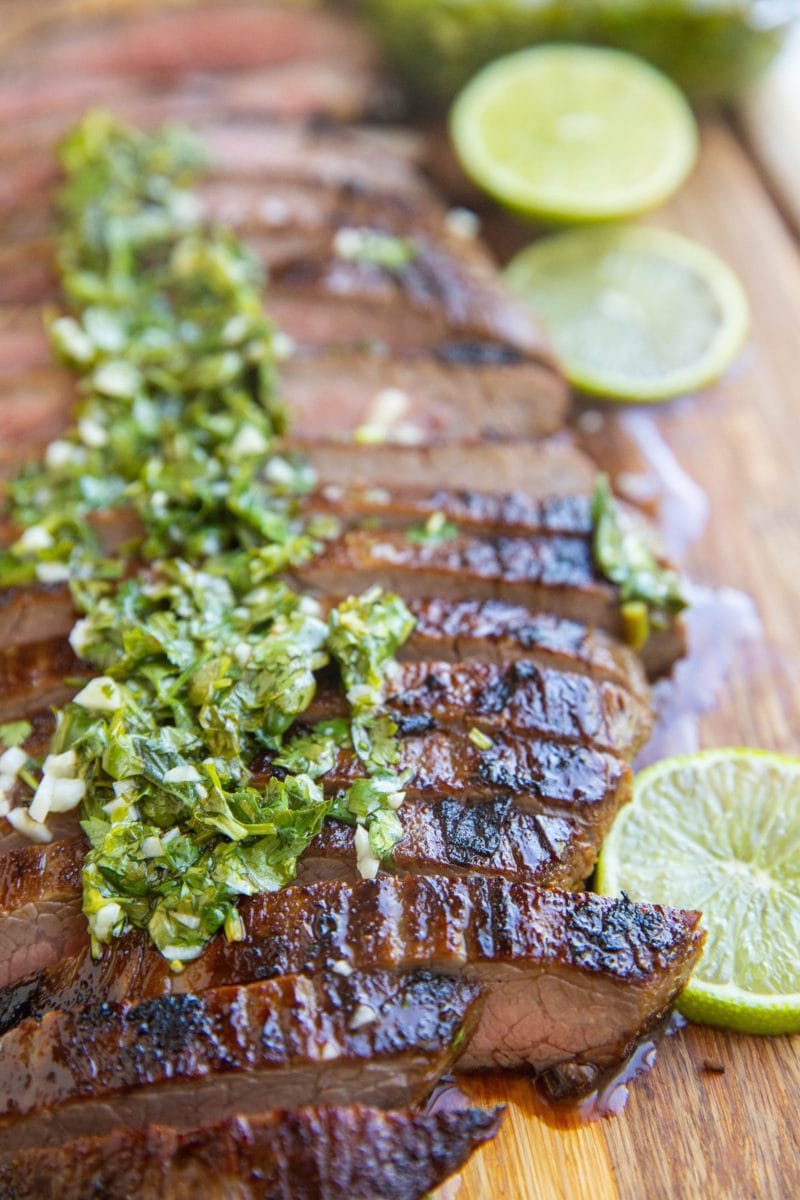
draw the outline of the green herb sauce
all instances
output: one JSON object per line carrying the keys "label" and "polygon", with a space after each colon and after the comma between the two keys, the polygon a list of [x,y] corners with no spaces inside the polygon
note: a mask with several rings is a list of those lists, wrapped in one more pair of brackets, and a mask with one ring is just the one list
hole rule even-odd
{"label": "green herb sauce", "polygon": [[687,605],[677,573],[660,564],[640,531],[624,524],[614,500],[606,476],[600,476],[597,481],[592,503],[593,545],[595,561],[603,576],[619,588],[623,624],[627,639],[637,648],[647,640],[651,627],[664,628],[670,616],[681,612]]}
{"label": "green herb sauce", "polygon": [[[75,426],[10,486],[8,509],[24,533],[0,558],[0,583],[68,580],[82,617],[70,637],[76,651],[101,672],[60,713],[43,778],[59,779],[58,795],[82,793],[82,824],[91,846],[83,870],[84,905],[94,950],[131,927],[144,928],[176,968],[197,956],[215,931],[242,937],[237,898],[279,888],[295,877],[297,860],[329,815],[361,827],[362,858],[384,859],[403,833],[396,811],[403,797],[395,726],[382,709],[385,679],[414,622],[400,599],[373,589],[324,615],[315,601],[292,592],[276,575],[309,559],[332,531],[303,522],[299,501],[315,482],[305,462],[277,454],[274,440],[286,430],[286,415],[276,396],[274,329],[263,314],[261,272],[239,242],[223,230],[207,230],[193,186],[204,166],[203,147],[186,131],[169,127],[147,135],[94,112],[64,142],[58,265],[68,312],[49,318],[56,353],[81,377]],[[316,725],[309,735],[286,734],[314,698],[317,671],[332,660],[338,664],[351,710],[350,718]],[[115,507],[135,516],[131,540],[116,554],[103,553],[92,515]],[[339,795],[325,796],[319,780],[348,745],[362,762],[365,776]],[[264,749],[283,770],[263,788],[253,787],[248,763]],[[8,747],[25,732],[15,724],[0,731]],[[132,557],[144,565],[137,576],[120,582]]]}

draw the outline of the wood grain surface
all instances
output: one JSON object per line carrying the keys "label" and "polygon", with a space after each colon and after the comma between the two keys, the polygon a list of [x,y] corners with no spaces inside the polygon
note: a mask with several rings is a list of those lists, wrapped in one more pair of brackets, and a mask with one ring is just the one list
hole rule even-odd
{"label": "wood grain surface", "polygon": [[[699,165],[679,197],[649,220],[695,237],[728,259],[745,283],[752,308],[752,336],[730,377],[709,391],[660,408],[652,419],[684,468],[706,491],[710,504],[709,524],[685,560],[690,577],[705,584],[741,589],[757,601],[764,637],[738,652],[714,708],[699,720],[702,746],[740,744],[800,753],[800,251],[747,154],[728,125],[712,121],[704,127]],[[690,1026],[662,1044],[654,1071],[632,1085],[630,1100],[622,1116],[587,1123],[567,1120],[558,1127],[543,1120],[528,1081],[499,1077],[471,1081],[468,1093],[480,1103],[508,1103],[508,1116],[499,1139],[485,1148],[444,1196],[467,1200],[789,1200],[800,1197],[800,1038],[751,1038]],[[515,245],[526,233],[503,217],[505,245]],[[607,412],[604,439],[614,434],[615,412]]]}

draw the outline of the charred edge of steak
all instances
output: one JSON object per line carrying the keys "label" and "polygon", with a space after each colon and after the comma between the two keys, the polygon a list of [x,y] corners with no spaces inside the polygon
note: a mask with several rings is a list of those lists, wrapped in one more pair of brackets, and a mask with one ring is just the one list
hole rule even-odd
{"label": "charred edge of steak", "polygon": [[387,876],[353,885],[333,882],[294,887],[277,895],[267,894],[245,900],[240,909],[246,931],[243,943],[230,943],[217,935],[201,958],[176,977],[144,933],[132,933],[106,949],[100,959],[93,960],[88,950],[50,970],[40,971],[0,991],[0,1033],[29,1017],[40,1017],[53,1008],[68,1009],[106,1000],[149,997],[170,990],[191,990],[322,969],[344,960],[356,969],[474,971],[486,965],[503,964],[524,971],[575,972],[575,979],[599,979],[627,991],[647,1013],[649,991],[661,993],[660,1011],[691,969],[704,941],[698,914],[581,893],[543,889],[499,879]]}
{"label": "charred edge of steak", "polygon": [[200,1196],[220,1199],[234,1194],[242,1200],[397,1200],[419,1200],[467,1161],[473,1150],[496,1135],[503,1112],[471,1109],[427,1114],[412,1111],[384,1112],[358,1107],[269,1112],[252,1118],[237,1117],[185,1133],[154,1125],[142,1131],[118,1130],[104,1138],[86,1137],[59,1148],[25,1152],[0,1165],[0,1200],[86,1200],[91,1196],[111,1200],[198,1200]]}
{"label": "charred edge of steak", "polygon": [[359,1097],[378,1107],[394,1107],[422,1099],[473,1032],[480,1012],[481,987],[466,980],[420,972],[407,975],[373,972],[364,975],[288,976],[275,980],[151,998],[138,1003],[104,1004],[68,1012],[51,1012],[40,1022],[25,1022],[0,1039],[0,1068],[5,1082],[0,1113],[0,1152],[50,1144],[86,1131],[109,1133],[116,1123],[141,1128],[159,1117],[166,1099],[174,1127],[191,1128],[201,1112],[206,1119],[220,1119],[234,1112],[260,1111],[264,1092],[251,1089],[256,1074],[276,1106],[318,1103],[321,1098],[347,1104]]}

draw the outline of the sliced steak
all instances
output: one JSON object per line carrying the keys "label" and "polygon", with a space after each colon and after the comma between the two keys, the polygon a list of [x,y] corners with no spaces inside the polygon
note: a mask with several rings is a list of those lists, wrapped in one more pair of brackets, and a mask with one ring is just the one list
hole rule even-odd
{"label": "sliced steak", "polygon": [[[351,440],[353,432],[361,426],[377,426],[389,441],[415,438],[421,442],[459,442],[482,438],[527,437],[556,432],[565,419],[568,395],[561,379],[550,368],[480,342],[473,347],[475,363],[449,362],[434,350],[430,355],[392,356],[345,351],[336,354],[296,355],[281,366],[281,391],[291,416],[293,436],[300,441]],[[388,402],[396,414],[394,421],[385,421]],[[381,397],[389,388],[394,393],[390,402]]]}
{"label": "sliced steak", "polygon": [[286,448],[299,450],[308,458],[323,484],[401,489],[430,489],[432,484],[451,489],[468,489],[498,494],[517,491],[536,497],[590,494],[597,476],[597,466],[576,448],[568,437],[558,435],[551,438],[512,443],[468,441],[430,446],[380,444],[367,447],[320,441],[287,441]]}
{"label": "sliced steak", "polygon": [[239,71],[301,60],[336,61],[352,66],[376,61],[374,43],[361,24],[343,14],[293,5],[238,0],[236,4],[208,3],[188,10],[152,8],[119,13],[104,19],[71,24],[59,22],[21,43],[6,62],[16,70],[24,70],[26,80],[98,76],[165,76],[171,80],[185,71]]}
{"label": "sliced steak", "polygon": [[0,980],[3,986],[31,972],[50,966],[82,949],[88,936],[86,921],[81,910],[82,895],[81,868],[85,844],[81,839],[56,841],[48,846],[30,844],[0,853]]}
{"label": "sliced steak", "polygon": [[[510,795],[520,807],[534,814],[575,821],[599,838],[603,836],[620,807],[630,799],[631,778],[629,765],[618,757],[579,745],[568,745],[505,733],[495,735],[488,750],[479,748],[465,733],[436,730],[427,733],[402,735],[397,769],[411,774],[403,789],[408,799],[456,798],[466,803]],[[336,793],[364,775],[363,765],[351,749],[340,748],[332,768],[320,779],[327,794]],[[255,786],[282,769],[271,766],[269,753],[251,764]]]}
{"label": "sliced steak", "polygon": [[616,589],[597,573],[589,540],[555,535],[477,537],[462,533],[443,541],[413,542],[400,530],[371,531],[353,530],[325,546],[321,553],[295,573],[303,584],[332,595],[350,595],[377,583],[413,600],[429,597],[457,600],[466,596],[479,600],[500,600],[523,605],[533,611],[553,611],[572,620],[620,632],[619,602]]}
{"label": "sliced steak", "polygon": [[170,1126],[184,1130],[237,1115],[258,1115],[266,1097],[279,1108],[360,1103],[380,1108],[398,1107],[422,1100],[474,1032],[481,1008],[479,987],[468,981],[421,973],[404,975],[376,972],[364,975],[290,976],[243,986],[212,989],[201,994],[163,995],[140,1003],[104,1004],[23,1023],[0,1039],[0,1070],[5,1083],[0,1109],[0,1156],[21,1149],[58,1146],[75,1137],[106,1134],[117,1128],[142,1130],[168,1113]]}
{"label": "sliced steak", "polygon": [[534,612],[524,607],[501,601],[422,599],[408,602],[417,623],[408,640],[398,651],[400,659],[427,658],[431,660],[459,662],[470,659],[497,664],[519,661],[536,663],[542,667],[586,675],[597,680],[607,680],[642,697],[647,696],[647,686],[639,659],[631,649],[601,630],[548,613]]}
{"label": "sliced steak", "polygon": [[[508,665],[476,661],[458,662],[404,661],[387,684],[386,705],[402,732],[423,732],[437,727],[457,732],[476,728],[490,735],[505,732],[591,746],[632,759],[651,733],[652,719],[648,706],[627,690],[611,683],[597,682],[586,676],[551,670],[521,659]],[[303,715],[303,721],[311,722],[346,715],[348,709],[342,690],[331,685],[320,687],[310,708]]]}
{"label": "sliced steak", "polygon": [[418,238],[416,255],[405,267],[393,272],[367,262],[317,258],[301,259],[280,265],[272,274],[267,305],[270,314],[280,328],[302,346],[364,347],[374,344],[397,351],[435,347],[447,338],[480,339],[499,342],[535,359],[551,363],[550,352],[528,309],[508,293],[499,280],[483,272],[476,272],[438,246]]}
{"label": "sliced steak", "polygon": [[[399,811],[405,833],[381,868],[395,875],[485,876],[538,885],[571,888],[579,886],[591,873],[598,853],[599,839],[574,820],[537,815],[516,804],[511,796],[490,797],[467,804],[456,798],[429,799],[418,796],[406,799]],[[359,880],[353,827],[330,819],[299,860],[297,882],[302,884],[334,879],[358,884]]]}
{"label": "sliced steak", "polygon": [[74,624],[76,616],[69,588],[62,584],[39,584],[31,587],[0,588],[0,644],[4,647],[23,646],[60,637],[66,637]]}
{"label": "sliced steak", "polygon": [[11,645],[0,650],[0,723],[25,717],[63,703],[74,695],[80,685],[72,686],[67,679],[87,674],[87,668],[75,656],[67,640],[62,637],[55,637],[42,642]]}
{"label": "sliced steak", "polygon": [[0,1025],[5,1031],[27,1017],[39,1017],[50,1010],[187,992],[326,967],[405,971],[426,969],[478,979],[488,992],[486,1007],[462,1063],[467,1068],[528,1065],[538,1073],[557,1071],[565,1086],[591,1087],[600,1072],[619,1062],[634,1038],[660,1019],[688,978],[703,945],[698,914],[581,893],[564,892],[495,880],[412,876],[348,884],[327,882],[254,897],[241,903],[245,939],[234,944],[217,935],[199,958],[176,976],[145,933],[127,935],[94,960],[88,947],[74,958],[0,991]]}
{"label": "sliced steak", "polygon": [[266,1112],[249,1118],[240,1117],[181,1133],[163,1126],[151,1126],[141,1131],[119,1130],[105,1137],[86,1137],[56,1149],[22,1152],[0,1166],[0,1200],[87,1200],[88,1196],[112,1200],[235,1200],[405,1200],[420,1200],[465,1162],[474,1149],[497,1133],[501,1112],[472,1109],[426,1114],[416,1111],[384,1111],[355,1107]]}
{"label": "sliced steak", "polygon": [[[417,796],[406,800],[399,811],[405,833],[381,869],[396,875],[486,876],[542,886],[578,887],[594,867],[600,840],[597,830],[588,830],[576,820],[538,815],[515,803],[511,796],[491,797],[466,804],[459,798],[428,798]],[[0,988],[80,952],[89,936],[82,910],[81,868],[86,848],[77,813],[62,814],[58,822],[63,838],[44,846],[34,844],[15,831],[15,845],[7,835],[0,844]],[[330,818],[298,860],[297,883],[306,884],[333,879],[357,884],[360,879],[353,827]]]}
{"label": "sliced steak", "polygon": [[389,490],[384,488],[348,488],[327,483],[311,494],[304,502],[304,512],[336,517],[344,527],[358,527],[362,523],[369,528],[389,529],[414,527],[418,537],[423,531],[418,527],[433,516],[440,514],[462,531],[490,535],[510,534],[519,535],[555,534],[586,539],[592,536],[591,501],[588,495],[553,495],[537,496],[518,491],[502,494],[450,488]]}

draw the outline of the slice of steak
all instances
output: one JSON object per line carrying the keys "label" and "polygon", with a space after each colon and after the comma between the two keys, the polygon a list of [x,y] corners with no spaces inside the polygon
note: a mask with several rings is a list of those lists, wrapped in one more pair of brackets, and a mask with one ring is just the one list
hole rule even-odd
{"label": "slice of steak", "polygon": [[[454,797],[431,798],[417,796],[407,799],[398,811],[405,832],[381,870],[397,875],[487,876],[542,886],[578,887],[592,871],[600,842],[598,834],[571,819],[538,815],[515,803],[511,796],[492,797],[468,803]],[[2,820],[0,825],[8,830],[0,841],[0,988],[81,952],[89,935],[82,911],[81,869],[86,847],[76,811],[53,819],[61,838],[46,845],[35,844]],[[333,879],[357,884],[360,879],[353,827],[330,818],[298,860],[297,883],[306,884]]]}
{"label": "slice of steak", "polygon": [[[444,364],[435,356],[391,357],[362,353],[295,357],[281,365],[281,393],[291,417],[293,437],[301,449],[304,442],[342,441],[351,447],[355,432],[372,433],[390,443],[404,445],[413,440],[422,445],[509,438],[527,438],[556,432],[564,420],[567,392],[558,377],[547,368],[527,360],[469,367]],[[74,380],[66,370],[37,368],[5,377],[0,368],[0,452],[9,464],[22,462],[67,428],[76,397]]]}
{"label": "slice of steak", "polygon": [[[480,341],[472,346],[474,361],[450,362],[435,349],[428,355],[384,355],[344,351],[334,354],[296,355],[281,365],[281,393],[291,415],[293,436],[300,441],[351,440],[354,431],[365,425],[384,430],[387,441],[415,438],[421,442],[458,442],[481,438],[528,437],[554,433],[565,420],[568,395],[561,378],[548,367]],[[386,421],[389,403],[396,415],[393,421]],[[392,393],[390,401],[383,395],[390,388]],[[449,351],[446,344],[441,349],[444,356]],[[470,345],[464,343],[465,359]]]}
{"label": "slice of steak", "polygon": [[0,1027],[4,1032],[27,1017],[39,1017],[50,1010],[193,991],[321,968],[409,971],[423,969],[480,980],[488,995],[483,1015],[462,1062],[466,1068],[528,1066],[537,1073],[557,1073],[566,1087],[590,1088],[602,1071],[619,1063],[634,1039],[660,1019],[685,983],[700,954],[704,938],[698,914],[597,896],[479,878],[387,877],[354,885],[326,882],[246,899],[240,906],[245,938],[236,944],[215,936],[201,957],[176,976],[144,932],[127,935],[94,959],[88,946],[77,956],[0,991]]}
{"label": "slice of steak", "polygon": [[586,495],[551,495],[537,496],[518,491],[499,494],[466,489],[436,488],[399,489],[343,487],[328,483],[320,487],[304,501],[304,512],[336,517],[344,527],[394,529],[414,528],[416,538],[424,540],[426,531],[418,528],[432,517],[440,515],[458,526],[458,531],[490,535],[540,535],[555,534],[586,539],[592,536],[591,499]]}
{"label": "slice of steak", "polygon": [[62,1147],[18,1153],[0,1166],[0,1200],[132,1200],[289,1200],[420,1200],[462,1166],[474,1150],[497,1133],[502,1110],[465,1109],[427,1114],[411,1110],[387,1112],[355,1106],[263,1112],[251,1117],[238,1116],[183,1133],[159,1124],[140,1131],[118,1129],[105,1137],[84,1137]]}
{"label": "slice of steak", "polygon": [[[407,798],[398,812],[405,831],[381,869],[395,875],[485,876],[541,886],[571,888],[581,885],[593,869],[599,846],[599,840],[573,819],[537,815],[516,804],[511,796],[492,797],[467,803],[453,797],[434,799],[417,796]],[[361,877],[358,869],[353,827],[330,819],[298,861],[297,882],[303,884],[335,879],[357,884]]]}
{"label": "slice of steak", "polygon": [[67,681],[71,677],[85,676],[87,672],[86,664],[77,659],[68,641],[61,637],[54,637],[42,642],[9,645],[0,650],[0,723],[25,717],[63,703],[74,695],[80,685],[73,686]]}
{"label": "slice of steak", "polygon": [[[408,800],[428,800],[448,797],[464,804],[510,797],[520,809],[541,816],[561,818],[580,826],[597,847],[620,808],[631,799],[631,774],[628,764],[619,758],[584,746],[567,745],[510,734],[495,735],[489,748],[482,750],[464,733],[436,730],[426,733],[401,737],[398,770],[411,772],[403,790]],[[326,794],[334,794],[364,775],[363,766],[352,750],[339,749],[333,768],[320,779]],[[256,786],[273,772],[267,756],[251,765]]]}
{"label": "slice of steak", "polygon": [[81,872],[85,843],[77,837],[45,845],[28,844],[0,852],[0,982],[4,986],[29,973],[51,966],[82,949],[88,936],[86,921],[81,910],[82,893]]}
{"label": "slice of steak", "polygon": [[496,494],[518,491],[533,497],[590,494],[594,486],[597,473],[596,464],[576,448],[569,436],[557,436],[518,442],[488,441],[464,441],[431,446],[382,444],[368,446],[296,439],[285,443],[287,450],[295,449],[307,457],[323,484],[401,489],[430,489],[433,484],[450,489],[467,489]]}
{"label": "slice of steak", "polygon": [[27,645],[60,637],[66,637],[74,624],[76,615],[69,587],[62,584],[39,584],[29,587],[12,587],[0,589],[0,643],[4,648]]}
{"label": "slice of steak", "polygon": [[419,236],[412,259],[395,271],[364,261],[319,257],[279,264],[271,275],[268,309],[277,326],[303,346],[361,347],[376,344],[394,351],[431,348],[450,338],[496,342],[537,360],[552,363],[550,352],[529,311],[503,287],[498,276],[478,271],[437,244]]}
{"label": "slice of steak", "polygon": [[[597,682],[587,676],[552,670],[521,659],[508,665],[470,660],[458,663],[430,660],[404,661],[386,684],[385,704],[402,732],[422,732],[439,727],[460,733],[475,728],[492,736],[504,732],[590,746],[632,759],[651,733],[652,719],[648,705],[615,683]],[[302,718],[308,723],[346,715],[348,710],[343,691],[332,683],[319,687],[313,702]]]}
{"label": "slice of steak", "polygon": [[470,659],[499,664],[518,661],[535,663],[542,667],[585,675],[596,680],[605,680],[625,688],[640,697],[647,697],[647,687],[639,658],[628,646],[601,630],[550,613],[534,612],[527,608],[502,601],[422,599],[408,601],[416,622],[414,630],[398,653],[400,660],[426,658],[431,660],[459,662]]}
{"label": "slice of steak", "polygon": [[118,1128],[141,1130],[166,1116],[173,1128],[184,1130],[237,1115],[254,1116],[263,1111],[265,1094],[279,1108],[360,1103],[379,1108],[398,1107],[423,1100],[472,1035],[482,1006],[479,986],[469,981],[421,973],[405,974],[375,972],[362,975],[291,976],[194,994],[164,995],[137,1003],[108,1004],[46,1015],[42,1021],[26,1021],[0,1039],[0,1071],[5,1082],[0,1108],[0,1156],[23,1149],[53,1147],[79,1136],[102,1136]]}
{"label": "slice of steak", "polygon": [[251,0],[239,0],[234,4],[210,3],[188,9],[162,8],[118,12],[101,20],[85,20],[75,24],[53,21],[19,44],[5,62],[16,71],[24,70],[26,80],[99,76],[165,76],[171,80],[185,71],[239,71],[301,60],[336,61],[351,67],[376,61],[374,44],[360,23],[345,14],[282,3],[256,3]]}
{"label": "slice of steak", "polygon": [[295,572],[303,584],[335,596],[360,592],[377,583],[410,599],[433,597],[456,601],[467,596],[479,600],[501,600],[537,611],[550,611],[590,626],[600,626],[618,635],[621,625],[617,590],[598,574],[589,539],[552,535],[478,537],[460,533],[444,540],[412,541],[402,530],[351,530],[326,545],[320,554]]}

